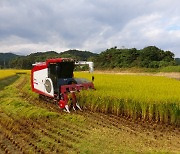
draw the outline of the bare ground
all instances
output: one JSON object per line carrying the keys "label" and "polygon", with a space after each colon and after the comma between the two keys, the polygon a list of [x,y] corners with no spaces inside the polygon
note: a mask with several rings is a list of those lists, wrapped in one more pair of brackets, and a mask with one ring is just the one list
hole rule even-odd
{"label": "bare ground", "polygon": [[176,72],[166,73],[162,72],[156,73],[135,73],[129,72],[123,71],[125,72],[110,71],[95,71],[95,73],[100,73],[109,74],[113,74],[128,75],[137,75],[152,76],[164,76],[169,78],[173,78],[179,80],[180,80],[180,72]]}

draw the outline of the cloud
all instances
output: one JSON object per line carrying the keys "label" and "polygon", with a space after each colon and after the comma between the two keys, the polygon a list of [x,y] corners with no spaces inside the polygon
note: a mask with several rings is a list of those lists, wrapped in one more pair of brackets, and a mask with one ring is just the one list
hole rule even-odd
{"label": "cloud", "polygon": [[149,1],[145,0],[135,0],[137,1],[124,0],[120,1],[116,0],[90,0],[92,1],[84,0],[75,1],[73,0],[52,0],[54,1],[48,0],[0,0],[0,52],[10,52],[8,51],[27,53],[40,51],[55,50],[59,52],[69,49],[74,49],[89,50],[95,52],[99,52],[107,48],[115,46],[119,47],[124,46],[129,48],[133,47],[140,48],[150,45],[155,45],[164,50],[172,50],[176,55],[176,57],[180,57],[179,45],[180,39],[180,21],[179,17],[180,11],[180,1],[176,0],[172,1],[168,0],[153,0]]}

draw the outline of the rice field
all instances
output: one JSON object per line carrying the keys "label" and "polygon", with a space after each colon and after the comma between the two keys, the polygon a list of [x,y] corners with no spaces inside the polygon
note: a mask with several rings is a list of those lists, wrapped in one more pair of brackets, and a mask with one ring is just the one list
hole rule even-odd
{"label": "rice field", "polygon": [[[80,105],[84,107],[85,106],[93,111],[99,111],[105,113],[111,113],[128,117],[137,120],[137,119],[142,120],[158,122],[163,123],[174,124],[180,126],[180,82],[177,80],[164,77],[152,76],[129,75],[107,74],[94,74],[95,78],[95,82],[94,82],[96,90],[90,91],[89,92],[85,91],[78,93],[79,101]],[[75,77],[83,77],[91,80],[91,74],[85,73],[75,73]]]}
{"label": "rice field", "polygon": [[[5,80],[8,84],[2,89],[0,89],[0,153],[73,153],[139,153],[179,153],[180,149],[179,145],[180,129],[172,125],[164,125],[153,123],[150,125],[146,118],[144,123],[142,117],[141,104],[136,108],[131,103],[135,102],[135,98],[132,102],[125,102],[122,97],[129,96],[129,100],[133,94],[138,89],[144,86],[140,83],[151,84],[161,78],[164,80],[171,83],[175,81],[160,77],[160,78],[154,78],[143,76],[135,76],[95,74],[95,83],[96,91],[91,90],[79,92],[79,100],[82,106],[84,106],[92,110],[73,111],[69,114],[59,109],[56,105],[44,100],[40,100],[37,93],[33,93],[30,86],[30,73],[25,74],[19,71],[17,75],[0,80],[0,88]],[[133,116],[137,114],[141,121],[135,121],[129,116],[131,109],[135,111]],[[83,77],[91,79],[91,75],[84,73],[75,73],[75,76]],[[154,80],[151,82],[142,82],[143,79],[150,80]],[[135,81],[139,82],[139,88],[135,87]],[[101,112],[92,112],[95,110]],[[118,115],[120,114],[124,115],[124,117]],[[123,93],[124,87],[126,91]],[[122,103],[118,101],[122,99]],[[161,102],[157,102],[156,106]],[[139,109],[139,113],[135,113]],[[120,108],[118,113],[118,107]],[[117,114],[117,116],[112,114]]]}
{"label": "rice field", "polygon": [[[180,125],[180,82],[177,80],[159,76],[128,75],[108,74],[94,74],[95,78],[95,82],[94,83],[96,90],[88,91],[81,91],[78,95],[78,99],[81,106],[88,108],[93,111],[97,111],[105,113],[112,113],[112,114],[125,116],[135,120],[139,119],[140,120],[150,121],[171,124]],[[0,70],[0,79],[7,78],[14,75],[19,74],[25,73],[30,74],[30,70]],[[86,78],[91,80],[91,74],[82,72],[76,72],[74,77]]]}
{"label": "rice field", "polygon": [[0,70],[0,80],[6,78],[10,77],[11,76],[15,76],[13,75],[25,73],[27,74],[28,73],[29,75],[30,71],[28,70],[18,70],[14,69],[10,69],[8,70]]}

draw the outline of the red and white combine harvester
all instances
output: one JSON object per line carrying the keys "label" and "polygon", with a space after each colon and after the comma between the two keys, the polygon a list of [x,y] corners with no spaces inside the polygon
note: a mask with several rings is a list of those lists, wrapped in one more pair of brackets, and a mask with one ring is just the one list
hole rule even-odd
{"label": "red and white combine harvester", "polygon": [[[32,91],[36,92],[36,93],[40,94],[41,97],[46,97],[47,99],[52,98],[58,105],[61,109],[65,109],[65,111],[70,112],[70,110],[71,106],[74,110],[79,109],[81,110],[76,98],[76,93],[82,91],[80,90],[94,89],[94,84],[90,81],[86,79],[80,78],[74,78],[74,74],[73,73],[75,65],[82,65],[86,64],[89,65],[89,72],[93,73],[93,62],[89,62],[83,61],[76,62],[75,60],[68,58],[58,58],[54,59],[47,59],[46,62],[41,62],[33,64],[33,67],[31,71],[31,81]],[[92,80],[93,82],[94,78],[92,75]]]}

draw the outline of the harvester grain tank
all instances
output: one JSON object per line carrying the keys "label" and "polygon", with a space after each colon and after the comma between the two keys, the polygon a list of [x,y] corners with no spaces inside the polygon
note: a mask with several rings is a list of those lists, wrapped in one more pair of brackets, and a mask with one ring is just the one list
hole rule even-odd
{"label": "harvester grain tank", "polygon": [[[65,111],[70,112],[70,107],[71,105],[74,110],[79,109],[81,110],[76,98],[76,93],[80,92],[82,90],[94,89],[94,83],[86,79],[80,78],[74,78],[74,74],[73,73],[75,66],[76,65],[89,65],[89,72],[93,73],[93,62],[80,61],[76,62],[75,60],[68,58],[57,58],[55,59],[48,59],[44,62],[41,62],[33,64],[33,67],[31,71],[31,81],[32,91],[36,92],[37,93],[41,96],[45,97],[48,99],[50,98],[56,102],[61,109],[65,109]],[[91,78],[94,79],[94,77]]]}

